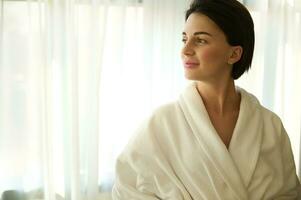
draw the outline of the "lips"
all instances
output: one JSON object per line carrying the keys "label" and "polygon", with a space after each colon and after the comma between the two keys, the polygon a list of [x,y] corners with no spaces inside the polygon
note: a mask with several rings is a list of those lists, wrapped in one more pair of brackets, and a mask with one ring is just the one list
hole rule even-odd
{"label": "lips", "polygon": [[199,66],[199,63],[197,62],[190,61],[186,61],[185,63],[184,61],[184,67],[186,68],[190,68],[188,69],[192,68],[195,68]]}

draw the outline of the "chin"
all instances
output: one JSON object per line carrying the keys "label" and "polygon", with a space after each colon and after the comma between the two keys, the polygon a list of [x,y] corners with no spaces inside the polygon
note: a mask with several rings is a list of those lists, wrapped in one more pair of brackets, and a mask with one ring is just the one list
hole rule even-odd
{"label": "chin", "polygon": [[200,76],[200,74],[199,73],[195,73],[187,71],[185,71],[185,78],[188,80],[195,81],[204,79],[204,77]]}
{"label": "chin", "polygon": [[185,78],[188,80],[193,81],[198,81],[203,80],[198,76],[193,75],[195,76],[192,75],[189,75],[185,74]]}

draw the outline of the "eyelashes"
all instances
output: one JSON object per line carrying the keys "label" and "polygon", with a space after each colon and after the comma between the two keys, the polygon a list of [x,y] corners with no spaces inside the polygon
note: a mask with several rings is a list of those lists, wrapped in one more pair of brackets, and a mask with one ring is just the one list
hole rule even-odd
{"label": "eyelashes", "polygon": [[[207,41],[207,40],[199,38],[195,38],[197,39],[194,39],[194,43],[199,44],[201,45],[209,43]],[[183,38],[182,41],[185,45],[187,41],[187,39],[185,38]]]}
{"label": "eyelashes", "polygon": [[203,39],[197,39],[196,42],[202,44],[207,44],[207,41]]}

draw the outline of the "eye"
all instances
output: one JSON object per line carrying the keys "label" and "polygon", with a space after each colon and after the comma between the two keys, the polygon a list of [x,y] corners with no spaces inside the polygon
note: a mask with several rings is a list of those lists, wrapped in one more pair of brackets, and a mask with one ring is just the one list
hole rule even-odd
{"label": "eye", "polygon": [[182,41],[184,43],[186,43],[187,39],[185,38],[183,38]]}
{"label": "eye", "polygon": [[198,39],[200,38],[196,39],[196,42],[199,44],[207,44],[207,41],[203,39]]}

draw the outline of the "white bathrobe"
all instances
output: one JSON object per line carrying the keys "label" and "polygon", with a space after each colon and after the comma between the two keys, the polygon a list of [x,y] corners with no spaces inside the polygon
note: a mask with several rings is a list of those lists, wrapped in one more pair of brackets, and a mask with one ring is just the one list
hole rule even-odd
{"label": "white bathrobe", "polygon": [[241,88],[237,88],[241,95],[240,111],[228,150],[221,140],[211,122],[201,98],[196,89],[196,82],[188,86],[180,96],[178,101],[162,106],[156,110],[153,114],[140,128],[119,157],[116,164],[116,178],[112,193],[113,200],[247,200],[279,200],[298,199],[299,181],[297,176],[289,138],[278,116],[261,106],[256,98]]}

